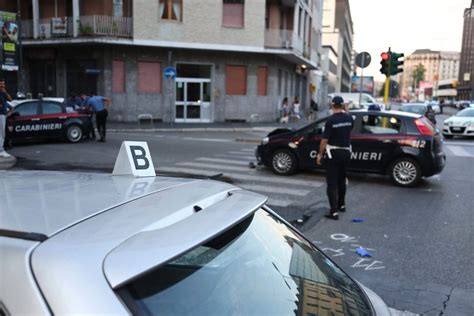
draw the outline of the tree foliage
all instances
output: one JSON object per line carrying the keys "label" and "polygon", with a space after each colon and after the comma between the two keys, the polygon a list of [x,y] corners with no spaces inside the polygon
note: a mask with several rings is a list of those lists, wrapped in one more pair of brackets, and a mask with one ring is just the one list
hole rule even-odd
{"label": "tree foliage", "polygon": [[413,85],[414,89],[419,86],[420,81],[423,81],[425,78],[426,69],[423,64],[422,65],[421,63],[417,65],[413,71],[411,76],[413,80]]}

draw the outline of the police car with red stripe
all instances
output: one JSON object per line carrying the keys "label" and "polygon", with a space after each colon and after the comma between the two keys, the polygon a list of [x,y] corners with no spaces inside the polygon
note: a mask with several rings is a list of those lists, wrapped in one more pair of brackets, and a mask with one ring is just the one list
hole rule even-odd
{"label": "police car with red stripe", "polygon": [[[423,177],[428,177],[440,173],[444,168],[446,157],[443,148],[443,140],[442,136],[433,124],[423,116],[416,114],[394,111],[372,111],[362,110],[350,112],[354,119],[354,126],[351,137],[351,144],[352,148],[351,161],[348,170],[352,171],[369,173],[388,174],[395,184],[401,186],[413,186]],[[273,170],[275,174],[286,175],[294,173],[298,170],[321,169],[315,162],[327,117],[296,130],[282,129],[274,130],[265,137],[257,148],[256,153],[257,160]]]}
{"label": "police car with red stripe", "polygon": [[83,139],[84,135],[89,135],[92,126],[90,118],[87,114],[82,114],[75,111],[72,108],[66,107],[61,98],[44,98],[42,99],[33,99],[17,101],[12,101],[13,110],[9,115],[7,121],[9,136],[12,142],[32,141],[50,139],[66,139],[70,142],[75,143]]}

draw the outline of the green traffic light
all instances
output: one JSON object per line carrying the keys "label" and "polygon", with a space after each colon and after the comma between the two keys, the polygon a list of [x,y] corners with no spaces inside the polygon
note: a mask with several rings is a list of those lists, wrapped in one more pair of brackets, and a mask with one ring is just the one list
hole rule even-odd
{"label": "green traffic light", "polygon": [[389,71],[390,75],[395,75],[399,73],[403,72],[403,67],[404,61],[399,59],[405,56],[404,55],[403,53],[398,54],[400,53],[391,52],[390,55],[390,64]]}

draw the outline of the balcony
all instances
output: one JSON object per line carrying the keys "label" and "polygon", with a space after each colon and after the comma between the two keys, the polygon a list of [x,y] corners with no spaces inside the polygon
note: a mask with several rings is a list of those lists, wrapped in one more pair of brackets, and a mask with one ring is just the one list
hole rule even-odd
{"label": "balcony", "polygon": [[[45,18],[39,19],[37,23],[38,35],[38,39],[64,38],[79,37],[91,37],[103,36],[108,37],[133,38],[133,19],[130,17],[117,17],[101,15],[92,15],[88,16],[80,16],[78,21],[78,35],[74,36],[73,17],[53,18]],[[34,24],[33,20],[22,20],[22,37],[25,39],[34,39]]]}
{"label": "balcony", "polygon": [[265,29],[265,38],[264,43],[265,47],[272,48],[279,48],[290,49],[306,58],[310,59],[311,55],[311,50],[310,46],[305,43],[303,39],[299,37],[296,33],[291,30],[271,29]]}

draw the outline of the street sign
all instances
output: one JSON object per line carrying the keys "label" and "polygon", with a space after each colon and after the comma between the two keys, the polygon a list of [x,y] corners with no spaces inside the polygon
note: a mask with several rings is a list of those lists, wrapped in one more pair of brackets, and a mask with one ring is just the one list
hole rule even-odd
{"label": "street sign", "polygon": [[362,52],[357,55],[355,61],[356,65],[361,68],[365,68],[369,65],[371,61],[371,57],[369,53],[367,52]]}
{"label": "street sign", "polygon": [[164,77],[167,79],[175,79],[177,74],[176,69],[177,68],[171,67],[166,67],[164,71]]}

